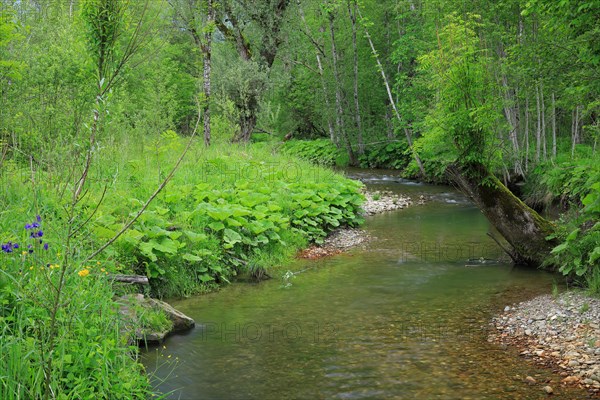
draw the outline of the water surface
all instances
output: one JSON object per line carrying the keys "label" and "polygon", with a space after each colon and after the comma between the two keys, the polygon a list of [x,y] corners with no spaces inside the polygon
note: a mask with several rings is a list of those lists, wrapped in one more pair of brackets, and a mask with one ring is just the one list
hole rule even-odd
{"label": "water surface", "polygon": [[522,382],[528,374],[551,385],[557,399],[587,398],[585,392],[560,388],[558,376],[523,361],[514,351],[504,350],[487,342],[488,320],[508,304],[550,291],[554,277],[547,273],[513,268],[506,264],[481,264],[472,260],[501,258],[501,253],[486,233],[491,229],[484,217],[460,194],[448,187],[432,186],[403,181],[391,172],[351,171],[349,175],[364,180],[370,187],[406,193],[415,199],[425,195],[428,203],[369,218],[364,227],[374,239],[367,245],[342,255],[315,261],[300,260],[287,267],[291,271],[304,271],[287,280],[280,278],[258,284],[235,283],[217,293],[174,302],[176,307],[196,320],[198,326],[187,335],[170,337],[164,346],[144,354],[144,361],[150,371],[156,369],[155,383],[169,398],[194,399],[545,399],[541,386],[530,386]]}

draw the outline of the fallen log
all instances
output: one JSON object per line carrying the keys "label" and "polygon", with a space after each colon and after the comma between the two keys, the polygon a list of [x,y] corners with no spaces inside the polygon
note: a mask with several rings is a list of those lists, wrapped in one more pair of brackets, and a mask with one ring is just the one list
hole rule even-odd
{"label": "fallen log", "polygon": [[120,282],[124,283],[135,284],[148,285],[149,283],[148,277],[140,275],[125,275],[119,274],[117,275],[109,275],[109,279],[111,279],[116,282]]}
{"label": "fallen log", "polygon": [[448,167],[446,172],[450,178],[464,194],[468,196],[487,218],[490,222],[511,246],[511,250],[505,249],[515,263],[539,267],[556,244],[556,240],[545,239],[554,232],[555,226],[521,201],[481,164],[472,164],[465,166],[454,164]]}

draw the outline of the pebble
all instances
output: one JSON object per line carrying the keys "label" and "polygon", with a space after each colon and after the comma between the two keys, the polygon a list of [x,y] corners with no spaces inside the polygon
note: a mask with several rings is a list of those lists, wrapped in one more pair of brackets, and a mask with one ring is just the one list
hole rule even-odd
{"label": "pebble", "polygon": [[[562,384],[572,385],[581,382],[591,391],[595,393],[600,387],[600,323],[600,299],[587,296],[581,292],[569,291],[557,296],[545,295],[517,304],[506,305],[503,312],[492,320],[493,327],[490,331],[489,341],[504,346],[514,346],[518,348],[521,355],[527,357],[535,356],[532,360],[546,366],[555,365],[555,369],[562,378]],[[553,393],[552,386],[546,386],[542,389],[549,394]],[[530,384],[533,377],[528,377],[524,380]],[[587,310],[583,313],[579,311],[583,308]]]}
{"label": "pebble", "polygon": [[[402,209],[411,205],[412,205],[412,201],[409,197],[404,197],[389,191],[375,191],[373,192],[366,192],[365,195],[366,200],[362,207],[364,216],[368,216],[384,212]],[[422,204],[425,202],[425,198],[420,198],[418,204]]]}
{"label": "pebble", "polygon": [[526,382],[531,385],[537,383],[536,379],[530,376],[527,376],[525,379]]}

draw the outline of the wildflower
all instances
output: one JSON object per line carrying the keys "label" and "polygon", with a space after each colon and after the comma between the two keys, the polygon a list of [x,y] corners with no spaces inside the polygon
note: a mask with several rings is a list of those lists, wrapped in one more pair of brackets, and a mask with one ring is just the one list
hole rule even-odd
{"label": "wildflower", "polygon": [[37,232],[37,237],[41,237],[40,238],[43,236],[43,232],[44,231],[40,230]]}
{"label": "wildflower", "polygon": [[32,224],[26,224],[25,227],[26,230],[32,229],[33,228]]}
{"label": "wildflower", "polygon": [[29,253],[26,251],[22,251],[22,255],[26,255]]}
{"label": "wildflower", "polygon": [[90,271],[86,268],[78,272],[78,275],[81,277],[85,277],[89,275]]}
{"label": "wildflower", "polygon": [[106,272],[105,268],[101,268],[101,272]]}
{"label": "wildflower", "polygon": [[41,216],[40,215],[36,215],[36,218],[37,222],[41,222]]}
{"label": "wildflower", "polygon": [[14,249],[18,249],[19,247],[20,246],[16,243],[12,243],[10,241],[5,244],[2,244],[1,246],[1,250],[6,253],[12,253]]}
{"label": "wildflower", "polygon": [[46,242],[43,247],[45,249],[43,250],[48,250],[49,246],[48,242],[47,244]]}

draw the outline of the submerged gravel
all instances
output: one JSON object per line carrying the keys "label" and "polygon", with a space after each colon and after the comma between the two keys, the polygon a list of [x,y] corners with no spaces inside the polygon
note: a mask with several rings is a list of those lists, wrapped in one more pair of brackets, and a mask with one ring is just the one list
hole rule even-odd
{"label": "submerged gravel", "polygon": [[600,299],[590,297],[580,292],[570,291],[556,296],[545,295],[514,305],[507,305],[502,314],[493,319],[492,324],[493,328],[489,340],[500,344],[518,347],[521,355],[538,363],[555,369],[562,376],[561,385],[576,385],[587,389],[591,392],[600,395]]}
{"label": "submerged gravel", "polygon": [[[315,259],[338,254],[350,248],[367,242],[371,238],[363,229],[343,228],[330,233],[322,245],[314,245],[300,252],[299,257],[302,258]],[[364,193],[366,200],[362,207],[363,211],[362,216],[369,216],[385,212],[402,209],[413,204],[413,202],[410,198],[399,195],[390,191],[369,191]],[[421,196],[417,203],[422,205],[425,201],[425,198]]]}

